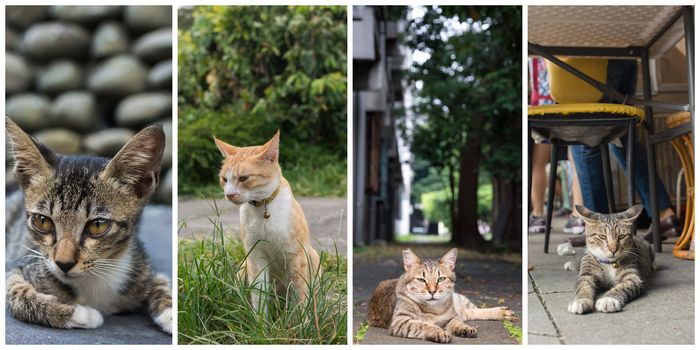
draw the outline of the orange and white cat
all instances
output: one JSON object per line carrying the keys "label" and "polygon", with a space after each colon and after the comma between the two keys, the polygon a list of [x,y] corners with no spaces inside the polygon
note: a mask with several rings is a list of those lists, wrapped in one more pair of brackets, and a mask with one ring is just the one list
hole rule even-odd
{"label": "orange and white cat", "polygon": [[[246,262],[247,281],[259,290],[266,290],[270,282],[282,296],[290,285],[302,302],[308,297],[311,280],[319,269],[319,257],[311,244],[309,230],[303,210],[294,197],[290,185],[283,176],[278,162],[279,154],[279,131],[265,144],[260,146],[244,147],[233,146],[215,138],[215,142],[225,159],[220,171],[220,180],[226,199],[240,206],[240,230],[248,258]],[[252,294],[253,305],[259,309],[264,308],[260,300],[260,291]]]}

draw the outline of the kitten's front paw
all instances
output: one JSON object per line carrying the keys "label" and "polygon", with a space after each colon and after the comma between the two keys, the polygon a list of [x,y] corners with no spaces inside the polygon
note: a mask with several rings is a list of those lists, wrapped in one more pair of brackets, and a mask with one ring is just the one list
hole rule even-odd
{"label": "kitten's front paw", "polygon": [[426,340],[438,343],[448,343],[452,342],[452,339],[451,335],[447,332],[443,330],[439,330],[431,333],[426,336]]}
{"label": "kitten's front paw", "polygon": [[508,308],[510,307],[504,306],[500,307],[501,311],[502,309],[502,314],[501,319],[505,320],[512,321],[518,320],[518,318],[513,311]]}
{"label": "kitten's front paw", "polygon": [[172,308],[167,308],[157,316],[154,320],[157,325],[160,326],[163,331],[169,334],[172,334]]}
{"label": "kitten's front paw", "polygon": [[67,328],[83,328],[87,329],[96,328],[103,324],[103,317],[100,312],[92,308],[85,306],[80,305],[76,305],[72,316],[70,320],[66,325]]}
{"label": "kitten's front paw", "polygon": [[454,329],[454,335],[464,338],[474,338],[477,336],[477,332],[476,328],[473,327],[466,324],[462,324]]}
{"label": "kitten's front paw", "polygon": [[608,313],[617,312],[622,309],[622,303],[618,300],[614,298],[610,297],[602,297],[596,301],[595,307],[597,311],[602,312]]}
{"label": "kitten's front paw", "polygon": [[572,313],[577,314],[582,314],[587,313],[593,310],[593,301],[588,299],[583,299],[577,298],[569,303],[567,310]]}

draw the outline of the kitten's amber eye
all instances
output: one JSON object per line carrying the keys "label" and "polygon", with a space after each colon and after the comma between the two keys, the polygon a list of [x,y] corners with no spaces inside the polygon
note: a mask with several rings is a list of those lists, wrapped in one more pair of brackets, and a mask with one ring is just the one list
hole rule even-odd
{"label": "kitten's amber eye", "polygon": [[34,229],[42,233],[50,233],[54,231],[54,225],[52,221],[48,217],[38,214],[33,214],[31,218],[31,223]]}
{"label": "kitten's amber eye", "polygon": [[240,182],[244,182],[250,177],[246,176],[240,176],[239,179]]}
{"label": "kitten's amber eye", "polygon": [[439,277],[437,280],[438,283],[443,282],[445,279],[445,277]]}
{"label": "kitten's amber eye", "polygon": [[418,281],[424,283],[426,283],[426,280],[422,278],[417,278]]}
{"label": "kitten's amber eye", "polygon": [[112,226],[112,222],[108,220],[104,219],[96,219],[89,222],[86,227],[87,232],[92,236],[97,237],[95,236],[100,236],[108,232]]}

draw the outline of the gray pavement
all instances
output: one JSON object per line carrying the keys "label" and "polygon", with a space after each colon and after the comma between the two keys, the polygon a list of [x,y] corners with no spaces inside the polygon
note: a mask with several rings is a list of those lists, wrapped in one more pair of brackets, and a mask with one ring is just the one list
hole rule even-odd
{"label": "gray pavement", "polygon": [[[347,252],[347,221],[346,216],[347,200],[343,198],[296,197],[303,209],[310,229],[312,244],[317,250],[322,250],[333,253],[336,245],[340,255],[345,256]],[[211,218],[215,217],[216,210],[213,208],[218,208],[225,232],[232,237],[239,237],[240,232],[239,207],[221,198],[216,198],[215,203],[210,199],[188,199],[180,200],[178,204],[179,226],[178,234],[181,239],[186,238],[203,239],[212,237],[212,225]]]}
{"label": "gray pavement", "polygon": [[[92,330],[76,329],[67,330],[50,328],[18,321],[6,310],[5,320],[6,344],[172,344],[172,336],[162,332],[145,313],[112,315],[105,318],[104,325]],[[167,206],[155,206],[149,205],[144,210],[139,228],[139,236],[143,242],[156,272],[163,273],[172,277],[172,209]]]}
{"label": "gray pavement", "polygon": [[[471,260],[458,257],[456,291],[464,295],[479,307],[492,307],[504,305],[513,309],[518,317],[522,318],[522,264],[495,260]],[[400,256],[393,256],[376,260],[355,256],[353,267],[353,334],[356,335],[361,323],[366,322],[368,304],[374,289],[382,280],[399,277],[404,271]],[[511,337],[504,327],[502,321],[473,321],[468,323],[478,329],[478,337],[469,339],[453,337],[453,344],[517,344],[516,340]],[[433,344],[426,341],[394,337],[390,335],[387,329],[370,327],[363,338],[359,343],[363,345],[374,344]],[[449,247],[445,245],[418,246],[414,245],[409,247],[420,257],[440,257]],[[385,250],[385,247],[370,247],[365,249]],[[514,324],[522,328],[522,322],[520,318]]]}
{"label": "gray pavement", "polygon": [[694,262],[677,259],[672,254],[672,243],[663,244],[663,252],[657,255],[657,262],[659,266],[644,294],[628,304],[618,313],[607,314],[596,312],[584,315],[576,315],[569,313],[566,309],[573,297],[577,273],[563,270],[564,263],[572,257],[556,255],[557,245],[563,243],[569,235],[561,234],[564,223],[564,219],[556,219],[553,226],[553,233],[550,238],[549,255],[543,252],[544,234],[529,235],[528,253],[529,265],[532,269],[529,273],[528,308],[528,344],[694,344]]}

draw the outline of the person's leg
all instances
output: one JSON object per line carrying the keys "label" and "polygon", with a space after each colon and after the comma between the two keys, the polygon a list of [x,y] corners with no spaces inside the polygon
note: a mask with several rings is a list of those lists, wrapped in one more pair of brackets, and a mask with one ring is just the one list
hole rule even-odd
{"label": "person's leg", "polygon": [[[585,224],[578,212],[574,209],[576,205],[583,205],[583,199],[574,161],[571,152],[571,147],[569,147],[568,156],[571,172],[571,184],[570,188],[572,212],[564,228],[564,232],[567,233],[580,234],[584,232],[585,228]],[[583,241],[577,242],[572,241],[572,244],[579,244],[577,245],[585,244],[585,238]]]}
{"label": "person's leg", "polygon": [[584,206],[591,210],[602,213],[608,213],[608,208],[604,182],[600,149],[597,147],[590,147],[583,145],[574,145],[569,147],[576,170],[582,201]]}
{"label": "person's leg", "polygon": [[532,189],[531,193],[532,211],[531,215],[534,216],[540,217],[544,216],[544,209],[545,195],[547,184],[546,167],[548,163],[552,145],[550,144],[535,144],[533,149],[532,172]]}

